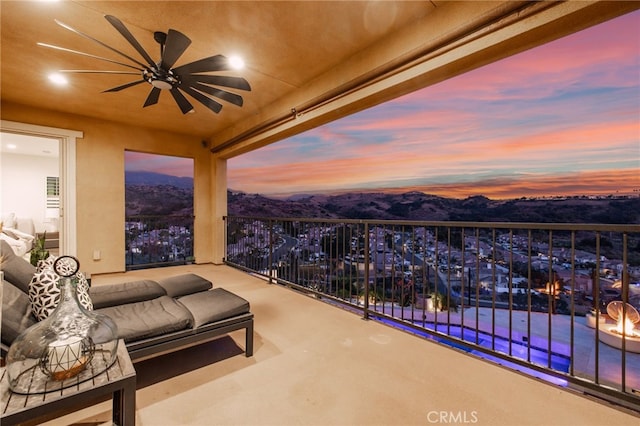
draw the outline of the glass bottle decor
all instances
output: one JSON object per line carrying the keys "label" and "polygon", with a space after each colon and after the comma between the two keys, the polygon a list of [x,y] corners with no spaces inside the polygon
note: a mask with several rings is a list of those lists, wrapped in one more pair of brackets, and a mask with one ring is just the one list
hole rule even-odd
{"label": "glass bottle decor", "polygon": [[30,327],[15,339],[7,354],[6,365],[10,389],[14,392],[23,394],[42,393],[69,387],[89,379],[103,372],[115,362],[118,343],[117,327],[109,316],[86,310],[79,302],[76,289],[77,281],[76,274],[79,268],[79,261],[71,256],[61,256],[54,262],[54,270],[59,276],[60,298],[56,308],[49,317]]}

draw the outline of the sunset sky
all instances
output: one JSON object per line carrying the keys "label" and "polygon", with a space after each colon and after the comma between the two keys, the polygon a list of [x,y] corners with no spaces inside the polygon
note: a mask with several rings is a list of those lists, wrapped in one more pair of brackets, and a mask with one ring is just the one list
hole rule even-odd
{"label": "sunset sky", "polygon": [[639,192],[640,188],[640,10],[633,13],[408,95],[230,160],[228,164],[228,185],[230,189],[273,196],[281,196],[299,193],[328,193],[369,190],[417,191],[457,198],[480,194],[496,199],[529,196],[610,194]]}
{"label": "sunset sky", "polygon": [[[640,194],[640,10],[630,14],[427,88],[230,160],[228,164],[228,185],[230,189],[276,197],[304,193],[335,193],[351,191],[417,191],[454,198],[482,195],[495,199],[563,195]],[[138,154],[128,153],[126,170],[145,169],[181,176],[193,176],[193,161],[168,157],[138,161]]]}

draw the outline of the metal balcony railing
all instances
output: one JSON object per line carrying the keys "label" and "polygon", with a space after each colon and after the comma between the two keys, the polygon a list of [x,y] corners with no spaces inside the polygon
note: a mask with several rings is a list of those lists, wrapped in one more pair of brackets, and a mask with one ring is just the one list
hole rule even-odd
{"label": "metal balcony railing", "polygon": [[358,313],[367,319],[379,321],[562,386],[567,386],[640,412],[640,284],[640,225],[559,224],[344,220],[243,217],[226,217],[226,264],[264,276],[269,282],[281,284]]}
{"label": "metal balcony railing", "polygon": [[154,267],[186,264],[193,261],[193,229],[194,217],[190,215],[166,215],[162,216],[129,216],[125,218],[126,270]]}

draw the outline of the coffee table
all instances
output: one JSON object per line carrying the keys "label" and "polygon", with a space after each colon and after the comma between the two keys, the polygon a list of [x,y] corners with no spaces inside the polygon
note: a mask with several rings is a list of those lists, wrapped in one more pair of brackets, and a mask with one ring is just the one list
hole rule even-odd
{"label": "coffee table", "polygon": [[0,422],[3,426],[17,424],[27,421],[33,421],[45,416],[51,418],[57,415],[63,415],[75,409],[85,408],[90,402],[106,396],[111,396],[113,403],[113,413],[112,418],[114,423],[121,426],[133,426],[135,422],[135,407],[136,373],[123,340],[118,343],[117,358],[113,365],[108,369],[95,377],[71,387],[45,393],[24,395],[12,392],[9,388],[8,379],[5,368],[0,368],[0,389],[1,393],[0,404]]}

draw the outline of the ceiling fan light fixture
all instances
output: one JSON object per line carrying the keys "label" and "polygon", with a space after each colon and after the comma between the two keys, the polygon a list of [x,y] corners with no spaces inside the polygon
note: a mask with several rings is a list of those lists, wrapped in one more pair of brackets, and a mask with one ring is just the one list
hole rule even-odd
{"label": "ceiling fan light fixture", "polygon": [[233,55],[229,57],[229,64],[233,69],[238,70],[243,69],[245,65],[245,64],[244,60],[239,56],[237,55]]}
{"label": "ceiling fan light fixture", "polygon": [[161,89],[169,90],[173,87],[172,84],[166,81],[156,79],[150,81],[151,85],[154,87]]}
{"label": "ceiling fan light fixture", "polygon": [[52,73],[48,75],[48,79],[54,84],[59,86],[63,86],[68,84],[68,79],[63,75],[59,73]]}
{"label": "ceiling fan light fixture", "polygon": [[155,68],[144,70],[142,75],[145,80],[154,87],[160,89],[169,90],[173,88],[179,81],[173,76],[171,72],[167,72],[163,70],[158,67]]}

